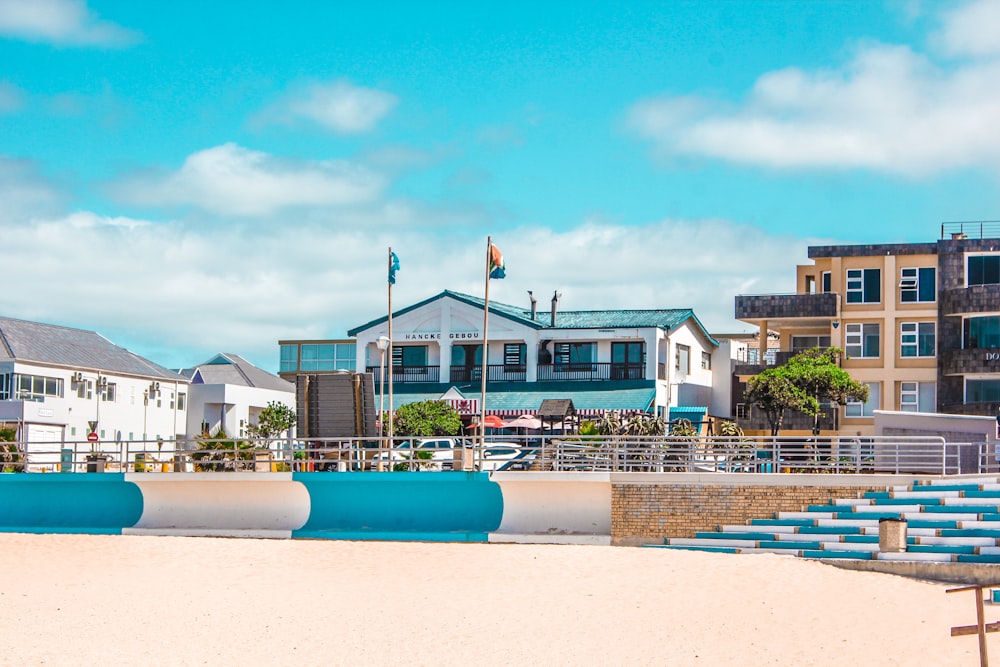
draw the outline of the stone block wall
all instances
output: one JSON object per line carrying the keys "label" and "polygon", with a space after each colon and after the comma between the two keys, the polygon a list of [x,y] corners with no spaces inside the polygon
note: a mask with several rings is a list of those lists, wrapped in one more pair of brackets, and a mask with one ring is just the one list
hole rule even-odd
{"label": "stone block wall", "polygon": [[715,531],[721,524],[745,524],[753,518],[771,518],[777,511],[800,511],[811,505],[827,504],[832,499],[857,498],[867,491],[885,491],[886,485],[830,486],[806,484],[799,485],[676,483],[612,483],[612,544],[636,545],[662,542],[664,537],[693,537],[697,531]]}

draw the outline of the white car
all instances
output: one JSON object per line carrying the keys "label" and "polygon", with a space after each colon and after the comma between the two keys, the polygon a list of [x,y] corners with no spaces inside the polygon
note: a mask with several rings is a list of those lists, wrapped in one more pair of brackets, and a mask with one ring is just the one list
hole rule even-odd
{"label": "white car", "polygon": [[477,461],[479,470],[490,472],[512,470],[527,470],[534,457],[534,451],[524,448],[521,444],[508,442],[493,442],[487,444],[483,451],[481,461]]}
{"label": "white car", "polygon": [[418,470],[453,470],[456,453],[456,449],[462,447],[462,442],[454,438],[426,438],[416,440],[416,458],[414,458],[412,441],[408,440],[400,443],[390,452],[381,452],[374,455],[371,460],[371,469],[376,469],[379,463],[387,464],[391,468],[397,467]]}

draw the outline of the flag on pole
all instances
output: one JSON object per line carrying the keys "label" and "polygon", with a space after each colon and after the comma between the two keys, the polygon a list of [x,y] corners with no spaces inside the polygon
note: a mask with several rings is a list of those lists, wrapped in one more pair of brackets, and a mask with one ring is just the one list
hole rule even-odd
{"label": "flag on pole", "polygon": [[502,254],[498,248],[494,245],[490,243],[489,262],[489,279],[501,279],[505,278],[505,268]]}
{"label": "flag on pole", "polygon": [[398,257],[394,252],[390,252],[388,276],[388,282],[394,285],[396,281],[395,272],[400,269],[400,265]]}

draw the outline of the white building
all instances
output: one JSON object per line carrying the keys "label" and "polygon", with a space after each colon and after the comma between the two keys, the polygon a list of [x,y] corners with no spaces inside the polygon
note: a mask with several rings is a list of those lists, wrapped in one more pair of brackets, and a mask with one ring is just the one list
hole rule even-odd
{"label": "white building", "polygon": [[[529,309],[490,301],[489,308],[487,363],[487,413],[503,416],[535,412],[545,398],[571,398],[578,413],[595,415],[607,410],[640,411],[701,421],[712,404],[729,405],[729,395],[713,402],[713,354],[719,346],[690,309],[559,311],[554,297],[549,312],[538,312],[533,298]],[[395,406],[415,401],[461,396],[453,401],[466,416],[478,414],[483,362],[483,299],[446,290],[438,295],[393,313],[393,348],[391,361]],[[381,359],[376,340],[389,334],[385,316],[347,332],[357,340],[356,367],[378,375]],[[728,362],[721,373],[731,374]]]}
{"label": "white building", "polygon": [[246,437],[248,426],[257,424],[260,413],[272,401],[284,404],[294,410],[296,406],[295,385],[255,366],[237,355],[221,353],[194,368],[181,370],[181,374],[190,380],[190,397],[187,418],[187,432],[193,436],[208,433],[214,435],[222,428],[226,434],[232,437]]}
{"label": "white building", "polygon": [[53,325],[0,317],[0,426],[17,429],[19,439],[31,443],[36,449],[57,450],[60,443],[84,442],[96,437],[95,449],[118,451],[118,442],[184,439],[186,434],[188,379],[126,350],[94,332]]}

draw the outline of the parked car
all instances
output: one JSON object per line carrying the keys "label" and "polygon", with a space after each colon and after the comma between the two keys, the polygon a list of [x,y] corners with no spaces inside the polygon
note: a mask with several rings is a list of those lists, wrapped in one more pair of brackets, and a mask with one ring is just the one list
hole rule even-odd
{"label": "parked car", "polygon": [[495,442],[487,444],[483,451],[482,460],[478,462],[478,470],[492,472],[496,471],[527,470],[534,457],[534,450],[525,448],[520,444],[508,442]]}
{"label": "parked car", "polygon": [[[416,448],[410,440],[399,443],[391,452],[381,452],[374,455],[371,460],[371,465],[374,470],[380,461],[393,467],[399,464],[408,465],[413,461],[412,469],[427,470],[451,470],[454,464],[456,449],[463,446],[463,440],[455,438],[427,438],[416,440]],[[428,452],[429,456],[421,452]],[[413,457],[416,450],[416,458]]]}

